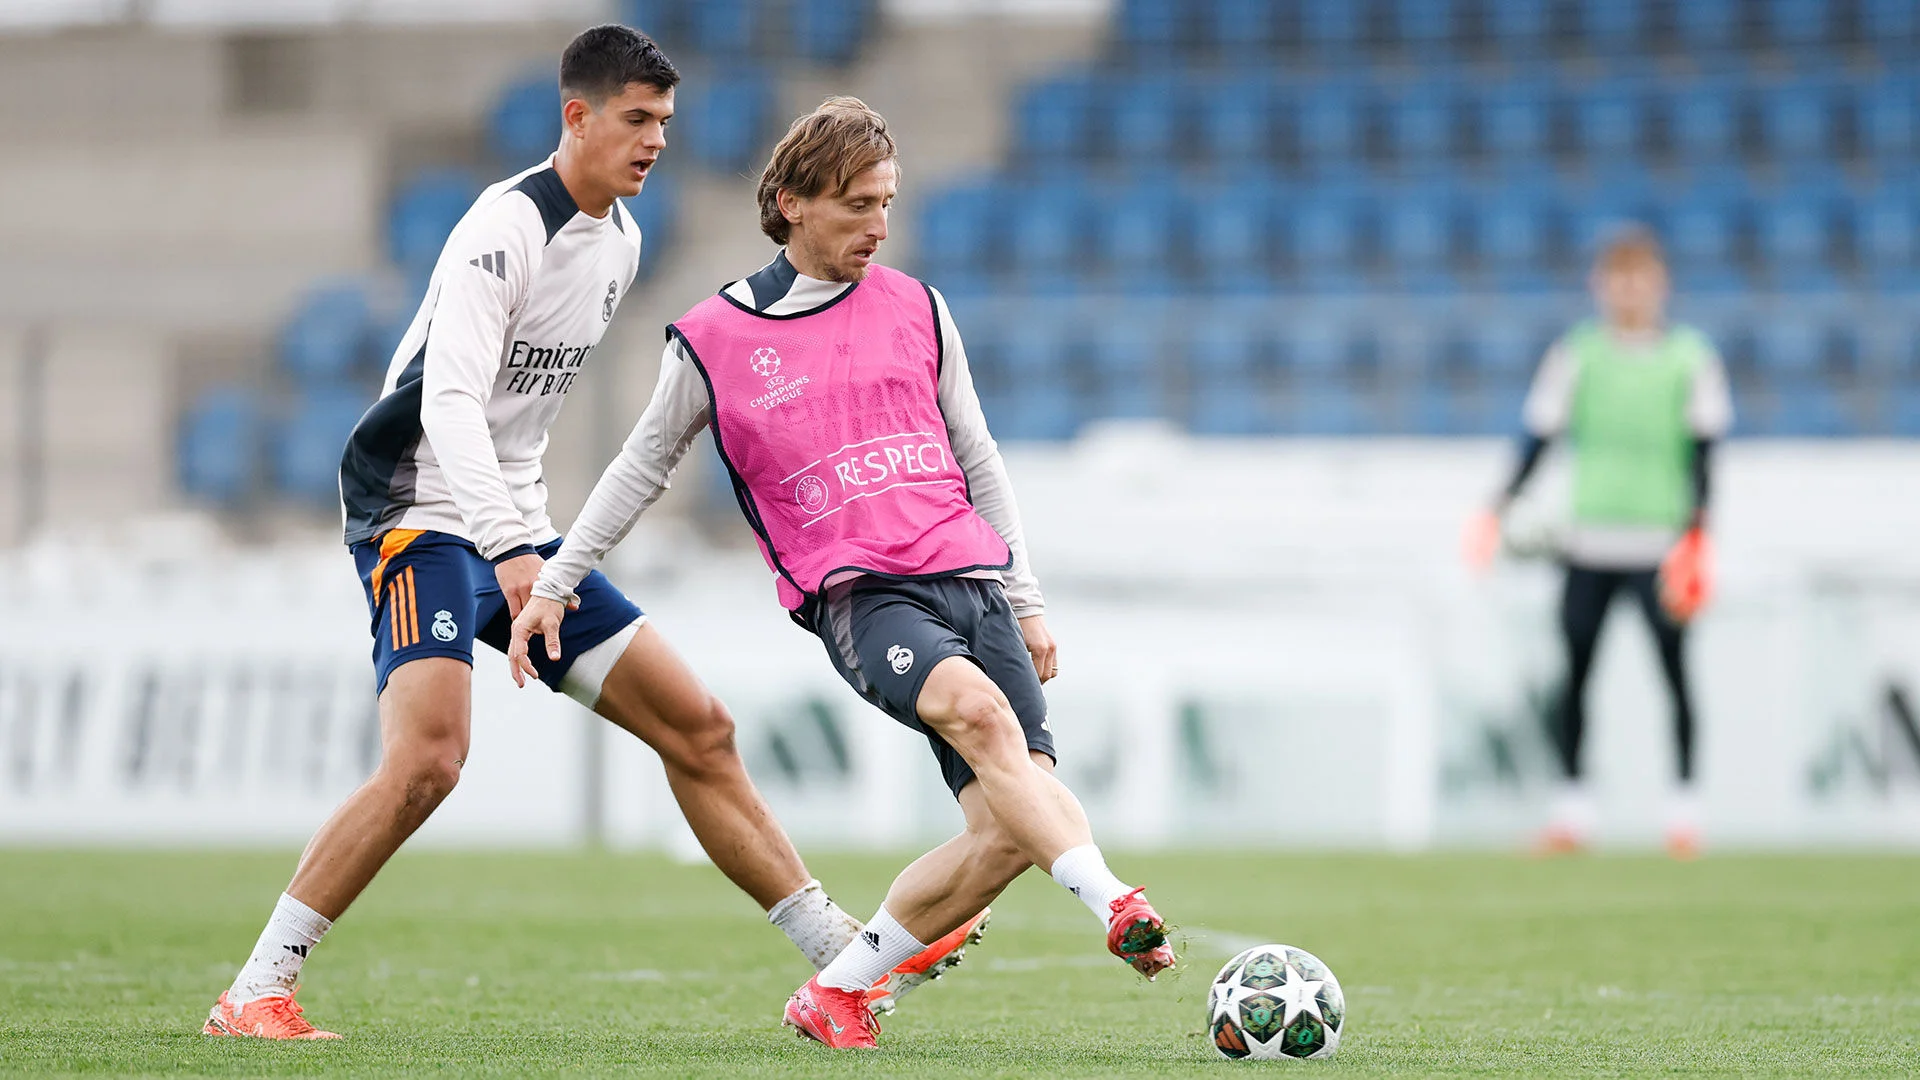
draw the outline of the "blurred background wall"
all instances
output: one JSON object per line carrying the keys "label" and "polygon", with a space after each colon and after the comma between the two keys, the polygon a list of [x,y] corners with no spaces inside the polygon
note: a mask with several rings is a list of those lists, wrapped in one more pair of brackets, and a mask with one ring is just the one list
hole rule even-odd
{"label": "blurred background wall", "polygon": [[[567,522],[651,393],[663,323],[772,254],[754,225],[751,179],[786,121],[830,93],[855,92],[886,114],[900,137],[906,178],[884,257],[946,291],[1016,478],[1071,674],[1053,694],[1070,772],[1102,823],[1136,843],[1422,844],[1507,842],[1533,824],[1548,774],[1541,705],[1558,676],[1548,569],[1519,563],[1474,583],[1453,556],[1459,523],[1497,484],[1530,370],[1553,335],[1587,310],[1583,271],[1598,238],[1629,219],[1658,228],[1675,263],[1678,317],[1706,328],[1727,358],[1740,416],[1717,498],[1724,598],[1698,635],[1708,834],[1750,844],[1920,843],[1920,555],[1920,11],[1911,0],[473,0],[9,0],[0,9],[0,542],[12,549],[0,662],[0,838],[295,841],[368,769],[374,747],[363,606],[339,542],[335,476],[344,435],[371,399],[446,233],[482,185],[542,158],[557,141],[556,53],[584,24],[621,18],[655,35],[687,75],[664,165],[630,206],[646,237],[639,283],[555,431],[547,467],[557,521]],[[953,821],[919,741],[852,698],[779,612],[708,451],[702,448],[611,567],[740,713],[751,762],[794,832],[812,843],[906,840]],[[542,691],[515,695],[483,649],[470,779],[429,832],[446,841],[686,843],[650,761]],[[1638,623],[1621,619],[1603,645],[1592,757],[1616,840],[1650,838],[1667,770],[1665,719]],[[1233,796],[1300,772],[1322,779],[1323,797],[1283,821],[1238,821]],[[1550,477],[1521,516],[1546,531],[1562,516]],[[828,812],[847,788],[866,793],[858,812]],[[255,832],[216,831],[243,804]]]}

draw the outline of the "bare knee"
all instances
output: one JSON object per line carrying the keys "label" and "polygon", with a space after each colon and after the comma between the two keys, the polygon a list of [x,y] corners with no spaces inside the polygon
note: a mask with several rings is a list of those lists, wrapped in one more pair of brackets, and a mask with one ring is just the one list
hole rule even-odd
{"label": "bare knee", "polygon": [[717,697],[709,695],[703,704],[677,725],[670,745],[659,747],[663,761],[669,768],[696,778],[709,777],[738,770],[739,764],[735,723],[728,709]]}
{"label": "bare knee", "polygon": [[976,756],[990,761],[1010,756],[1024,758],[1018,720],[1007,701],[998,694],[984,690],[969,689],[958,695],[945,716],[937,719],[934,725],[946,740],[971,758]]}
{"label": "bare knee", "polygon": [[447,797],[458,783],[464,763],[464,748],[444,742],[432,742],[426,744],[406,747],[390,755],[380,768],[398,790],[399,802],[396,813],[400,820],[417,828]]}

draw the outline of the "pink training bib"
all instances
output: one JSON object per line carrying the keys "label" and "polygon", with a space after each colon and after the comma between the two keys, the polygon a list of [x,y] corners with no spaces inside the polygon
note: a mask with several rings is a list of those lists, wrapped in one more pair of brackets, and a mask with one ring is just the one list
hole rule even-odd
{"label": "pink training bib", "polygon": [[737,498],[773,571],[782,605],[796,613],[831,580],[853,572],[898,578],[949,576],[1011,566],[1010,548],[970,504],[965,476],[954,458],[937,392],[942,345],[931,292],[914,277],[875,264],[863,280],[820,309],[791,316],[765,316],[721,293],[703,302],[667,330],[681,339],[709,386],[716,445],[732,476]]}

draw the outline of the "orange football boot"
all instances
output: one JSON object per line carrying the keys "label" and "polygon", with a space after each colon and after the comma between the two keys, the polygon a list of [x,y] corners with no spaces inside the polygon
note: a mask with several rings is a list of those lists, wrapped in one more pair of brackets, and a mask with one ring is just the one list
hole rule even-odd
{"label": "orange football boot", "polygon": [[1175,957],[1167,941],[1165,922],[1144,897],[1144,888],[1136,888],[1109,904],[1112,915],[1109,921],[1107,943],[1110,951],[1152,981],[1160,972],[1175,966]]}
{"label": "orange football boot", "polygon": [[287,1040],[336,1040],[342,1038],[338,1034],[318,1029],[304,1019],[301,1007],[291,995],[277,995],[258,998],[236,1007],[229,1002],[228,992],[223,992],[212,1009],[202,1032],[208,1035]]}
{"label": "orange football boot", "polygon": [[870,1009],[877,1014],[891,1013],[901,997],[928,982],[939,978],[964,960],[966,946],[980,942],[990,922],[990,908],[987,908],[919,953],[903,962],[875,983],[867,992],[867,1002]]}
{"label": "orange football boot", "polygon": [[834,1048],[875,1049],[880,1028],[879,1021],[868,1007],[866,993],[822,986],[816,975],[793,994],[786,1005],[783,1023],[796,1029],[798,1034]]}

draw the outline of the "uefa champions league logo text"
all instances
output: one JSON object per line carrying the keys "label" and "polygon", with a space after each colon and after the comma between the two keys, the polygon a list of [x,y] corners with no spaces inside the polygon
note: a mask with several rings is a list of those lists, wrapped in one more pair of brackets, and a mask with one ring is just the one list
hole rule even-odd
{"label": "uefa champions league logo text", "polygon": [[753,354],[750,361],[752,371],[760,377],[769,378],[779,373],[783,363],[776,350],[770,346],[758,348]]}

